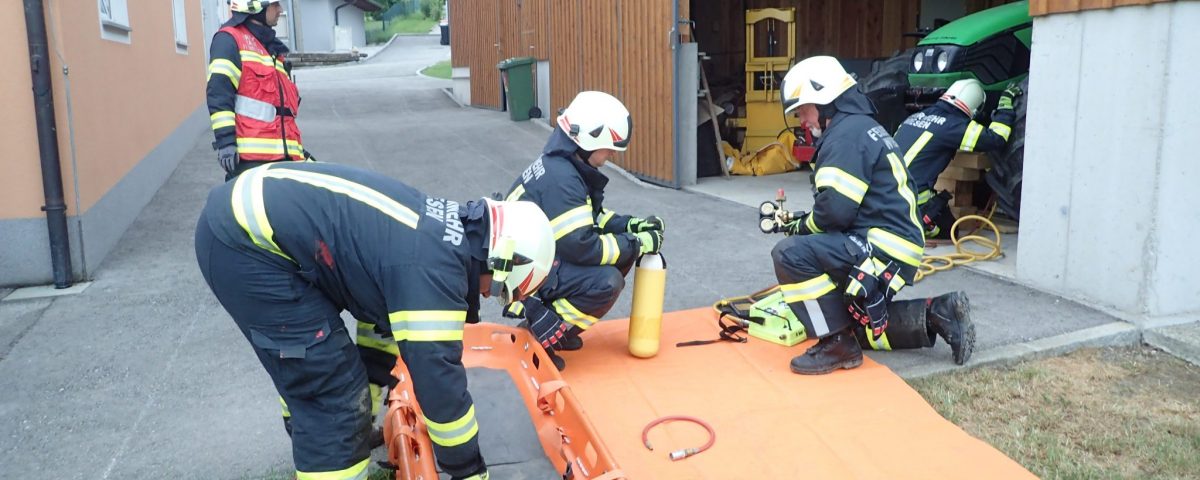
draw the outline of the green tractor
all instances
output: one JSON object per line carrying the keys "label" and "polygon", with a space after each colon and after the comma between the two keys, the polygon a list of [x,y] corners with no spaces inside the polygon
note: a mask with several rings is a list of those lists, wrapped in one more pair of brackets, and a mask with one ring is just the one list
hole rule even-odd
{"label": "green tractor", "polygon": [[[977,121],[986,122],[1002,91],[1012,82],[1018,82],[1028,93],[1027,84],[1032,36],[1032,21],[1027,0],[980,11],[945,24],[925,34],[915,48],[904,51],[888,59],[876,62],[861,83],[864,91],[874,100],[879,111],[878,121],[893,132],[907,116],[931,105],[958,79],[975,78],[983,84],[988,96]],[[998,208],[1013,219],[1019,218],[1025,119],[1025,95],[1015,101],[1017,117],[1008,147],[1004,151],[992,153],[993,166],[985,177],[986,182],[997,195]]]}
{"label": "green tractor", "polygon": [[911,52],[908,68],[909,97],[916,100],[917,105],[927,105],[935,102],[946,89],[957,80],[973,78],[979,80],[989,94],[989,100],[994,102],[1009,83],[1022,80],[1027,76],[1029,68],[1032,25],[1027,1],[1020,1],[981,11],[949,23],[927,34]]}

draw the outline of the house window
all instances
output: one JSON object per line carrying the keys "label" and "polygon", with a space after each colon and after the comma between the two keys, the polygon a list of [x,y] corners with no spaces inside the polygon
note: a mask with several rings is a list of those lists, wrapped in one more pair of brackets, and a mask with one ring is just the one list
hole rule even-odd
{"label": "house window", "polygon": [[131,28],[129,24],[127,0],[98,0],[99,10],[99,16],[101,31],[101,37],[105,39],[126,43],[130,43]]}
{"label": "house window", "polygon": [[188,44],[186,26],[185,0],[173,0],[173,12],[174,34],[176,52],[186,55]]}

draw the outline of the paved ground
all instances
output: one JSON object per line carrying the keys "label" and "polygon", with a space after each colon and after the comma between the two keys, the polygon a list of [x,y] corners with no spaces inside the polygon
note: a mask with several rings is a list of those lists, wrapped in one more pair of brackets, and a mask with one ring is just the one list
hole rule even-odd
{"label": "paved ground", "polygon": [[[92,285],[80,295],[0,303],[0,433],[1,478],[26,478],[50,474],[58,478],[252,478],[290,468],[290,452],[271,384],[243,339],[203,283],[195,263],[191,233],[205,193],[222,178],[206,137],[197,138],[193,149],[98,270]],[[504,113],[459,107],[441,91],[450,82],[414,75],[417,69],[449,57],[448,47],[437,46],[437,37],[403,37],[361,65],[300,70],[297,75],[304,97],[301,122],[306,144],[321,160],[365,166],[405,181],[429,193],[464,200],[502,191],[539,152],[548,132],[535,124],[510,122]],[[670,224],[665,251],[671,262],[666,308],[672,310],[708,305],[720,297],[746,293],[774,283],[769,253],[775,239],[757,232],[755,208],[703,194],[639,186],[612,171],[607,204],[618,211],[664,216]],[[1095,310],[988,276],[961,270],[939,274],[904,292],[905,296],[931,295],[956,288],[970,292],[978,325],[979,357],[987,362],[1033,351],[1068,347],[1078,338],[1102,341],[1129,334],[1117,320]],[[553,478],[506,378],[487,371],[472,373],[472,388],[479,403],[485,454],[500,478]],[[904,375],[919,375],[951,367],[948,349],[941,345],[926,351],[884,353],[871,356]],[[625,294],[609,317],[627,316],[629,299]],[[485,302],[484,318],[499,318],[494,303]]]}

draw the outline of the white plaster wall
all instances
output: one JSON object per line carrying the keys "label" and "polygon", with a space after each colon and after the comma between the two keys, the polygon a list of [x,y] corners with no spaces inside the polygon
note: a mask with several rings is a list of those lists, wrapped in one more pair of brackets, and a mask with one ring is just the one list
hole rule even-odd
{"label": "white plaster wall", "polygon": [[[1034,21],[1034,44],[1031,65],[1020,250],[1017,261],[1017,277],[1041,287],[1133,313],[1155,315],[1200,310],[1200,282],[1183,282],[1180,262],[1198,266],[1184,255],[1187,239],[1200,232],[1196,192],[1184,192],[1200,178],[1185,179],[1188,150],[1182,137],[1197,138],[1195,120],[1181,118],[1200,111],[1200,103],[1181,93],[1167,97],[1172,92],[1194,92],[1200,68],[1183,57],[1200,47],[1200,30],[1183,25],[1200,25],[1200,2],[1181,2],[1037,17]],[[1191,196],[1193,203],[1179,202],[1180,195]]]}
{"label": "white plaster wall", "polygon": [[[334,48],[334,8],[343,4],[340,0],[297,0],[297,4],[302,8],[298,28],[303,28],[303,51],[308,52],[331,52]],[[348,6],[338,11],[339,26],[348,27],[352,30],[351,36],[354,46],[361,47],[365,45],[364,13],[356,7]]]}

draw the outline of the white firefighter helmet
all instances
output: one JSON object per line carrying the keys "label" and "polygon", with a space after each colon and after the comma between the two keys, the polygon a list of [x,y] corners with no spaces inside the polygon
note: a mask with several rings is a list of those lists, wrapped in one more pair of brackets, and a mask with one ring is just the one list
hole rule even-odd
{"label": "white firefighter helmet", "polygon": [[784,77],[781,89],[781,99],[785,115],[804,104],[827,105],[858,83],[854,79],[835,58],[828,56],[815,56],[804,59],[792,67]]}
{"label": "white firefighter helmet", "polygon": [[985,100],[985,94],[982,85],[978,80],[972,79],[962,79],[953,83],[940,98],[940,100],[949,103],[965,113],[969,116],[974,117],[978,110]]}
{"label": "white firefighter helmet", "polygon": [[263,11],[268,5],[281,2],[279,0],[230,0],[230,8],[231,12],[236,13],[256,14]]}
{"label": "white firefighter helmet", "polygon": [[526,201],[497,201],[486,199],[489,217],[488,250],[488,268],[493,274],[490,293],[504,305],[533,294],[539,289],[548,275],[555,257],[555,241],[550,223],[541,209],[534,203]]}
{"label": "white firefighter helmet", "polygon": [[557,119],[558,126],[583,150],[592,151],[603,149],[610,149],[618,151],[625,151],[629,143],[632,127],[631,117],[627,109],[620,100],[606,93],[597,91],[585,91],[579,93],[566,109],[561,112]]}

